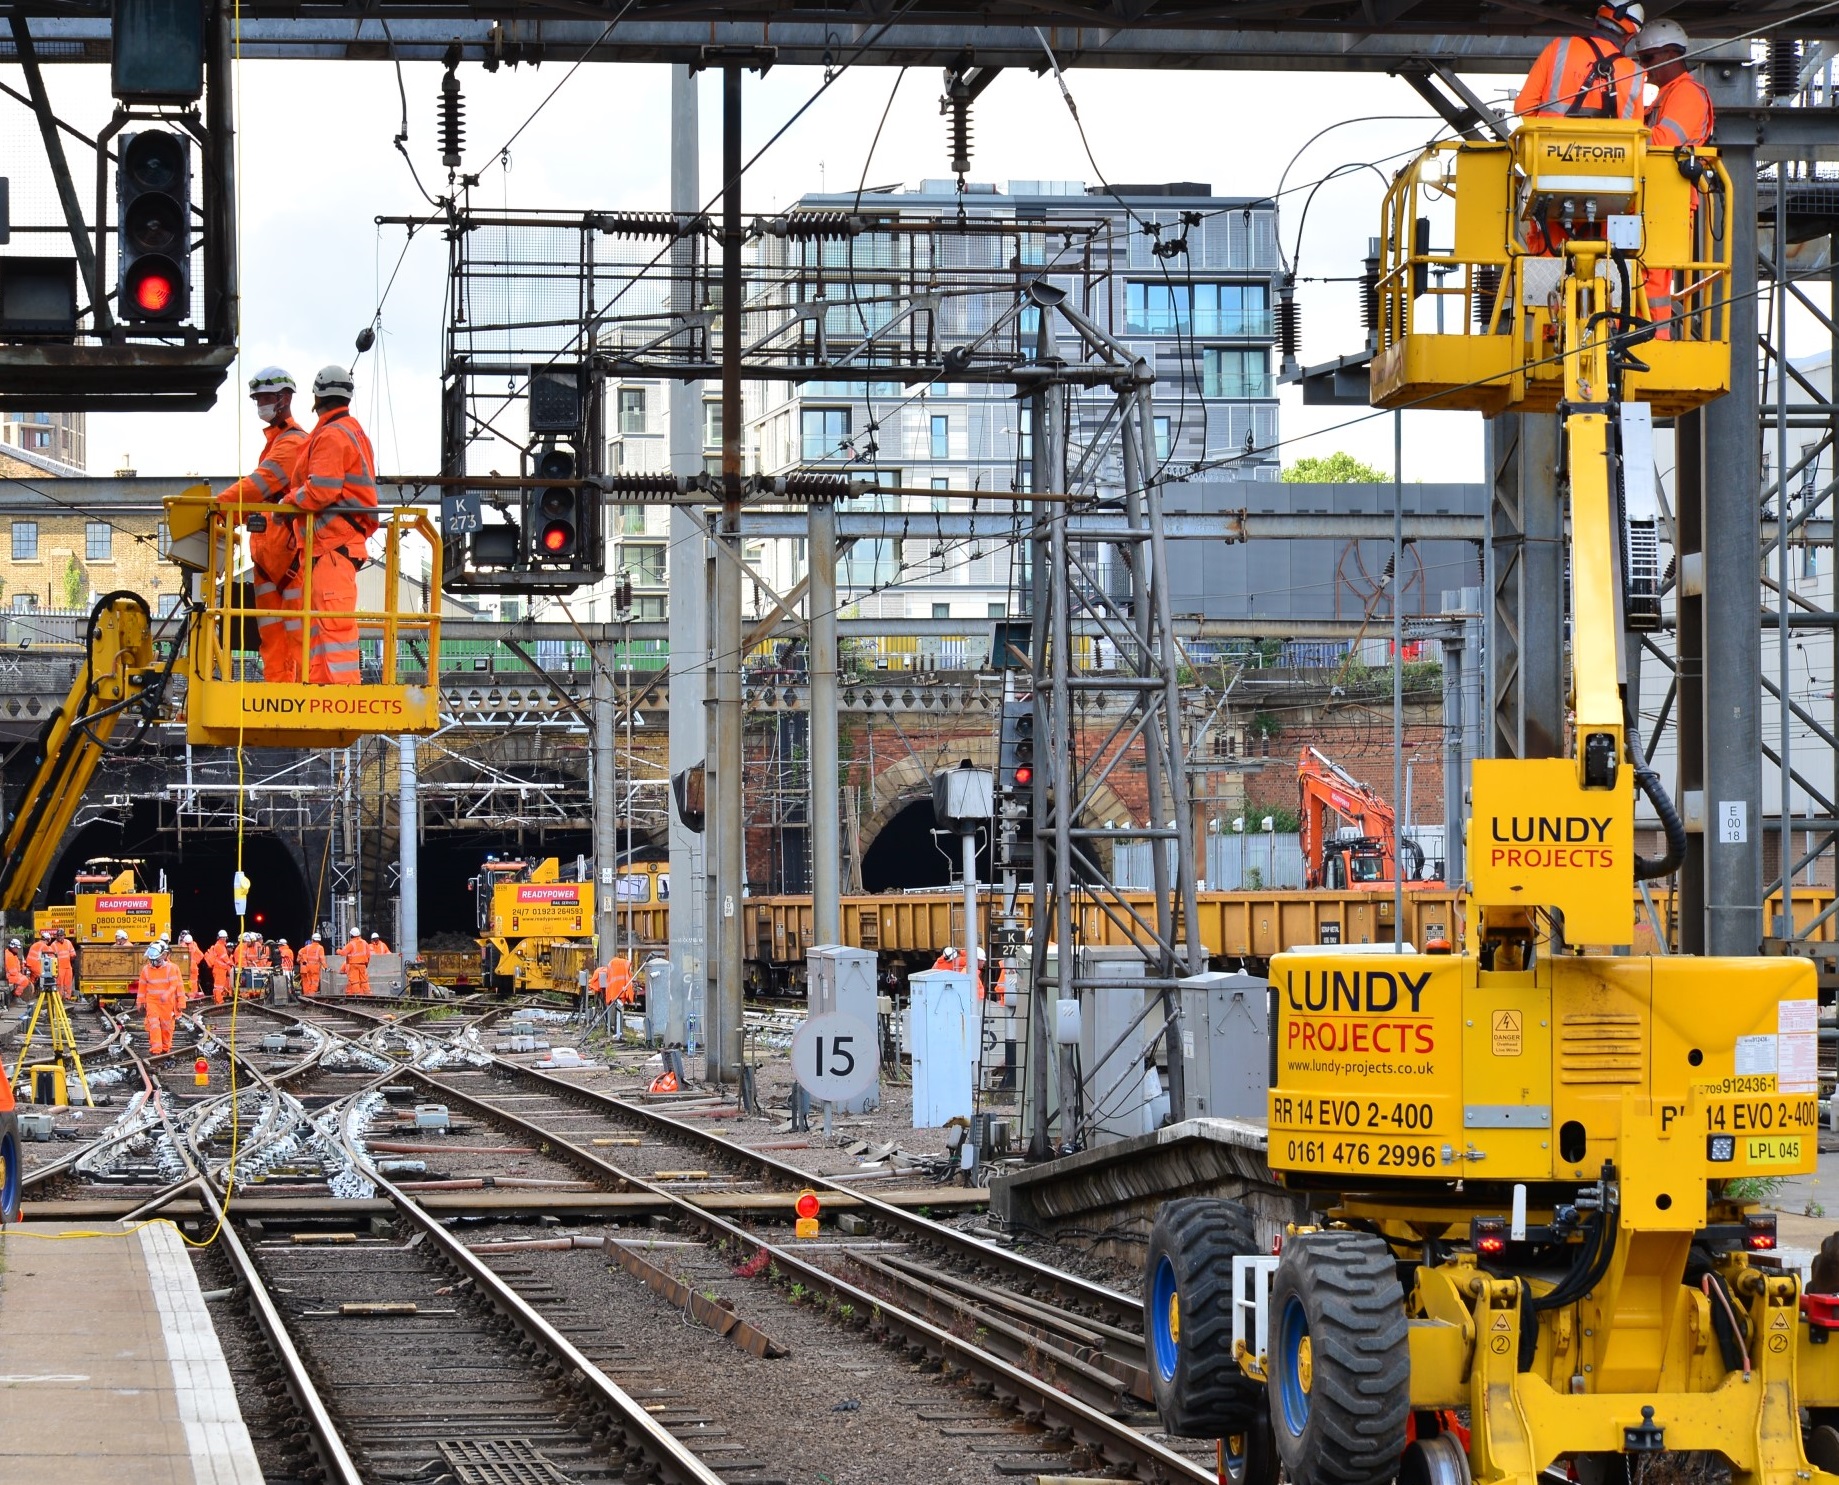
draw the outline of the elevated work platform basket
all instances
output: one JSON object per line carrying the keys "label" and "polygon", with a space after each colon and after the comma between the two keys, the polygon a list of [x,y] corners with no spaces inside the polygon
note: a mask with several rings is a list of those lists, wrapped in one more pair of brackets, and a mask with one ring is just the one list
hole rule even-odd
{"label": "elevated work platform basket", "polygon": [[1631,232],[1639,242],[1620,263],[1605,252],[1584,261],[1607,284],[1607,302],[1637,322],[1664,321],[1662,332],[1643,340],[1623,319],[1588,332],[1619,334],[1636,362],[1622,386],[1625,400],[1648,402],[1659,417],[1692,410],[1729,390],[1729,298],[1732,236],[1725,223],[1730,181],[1714,150],[1651,150],[1644,124],[1611,120],[1527,119],[1507,143],[1448,141],[1432,146],[1395,177],[1385,202],[1377,315],[1378,349],[1371,367],[1371,402],[1385,408],[1428,407],[1485,413],[1554,411],[1563,397],[1566,346],[1563,280],[1571,261],[1561,244],[1609,236],[1613,217],[1623,241]]}
{"label": "elevated work platform basket", "polygon": [[245,536],[248,518],[305,524],[303,518],[269,504],[225,505],[202,485],[166,501],[171,558],[186,570],[201,612],[191,634],[185,665],[187,737],[194,744],[342,748],[369,734],[429,735],[440,727],[439,694],[432,677],[439,646],[442,548],[439,535],[427,514],[415,508],[373,511],[379,527],[368,539],[368,558],[358,575],[358,608],[347,610],[321,607],[313,591],[315,565],[308,542],[299,542],[299,606],[286,614],[288,644],[298,644],[298,673],[308,677],[326,623],[355,625],[360,658],[358,678],[352,685],[268,680],[259,661],[259,619],[277,620],[276,610],[258,609]]}

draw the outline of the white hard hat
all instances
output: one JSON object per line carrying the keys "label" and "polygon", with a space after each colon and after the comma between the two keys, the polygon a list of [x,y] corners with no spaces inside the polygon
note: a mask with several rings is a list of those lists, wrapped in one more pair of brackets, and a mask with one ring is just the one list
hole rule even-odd
{"label": "white hard hat", "polygon": [[354,938],[362,938],[363,936],[361,930],[354,927],[350,932],[349,937]]}
{"label": "white hard hat", "polygon": [[281,937],[276,940],[278,945],[285,945],[289,942],[285,937]]}
{"label": "white hard hat", "polygon": [[129,936],[125,930],[117,929],[114,935],[115,940],[119,942],[124,942],[128,940]]}
{"label": "white hard hat", "polygon": [[312,942],[321,942],[322,936],[318,931],[312,934]]}
{"label": "white hard hat", "polygon": [[220,929],[217,934],[217,938],[221,940],[226,940],[228,937],[227,930]]}
{"label": "white hard hat", "polygon": [[284,391],[292,392],[298,389],[295,381],[287,371],[277,366],[267,366],[255,373],[249,380],[249,392],[252,397],[260,394]]}
{"label": "white hard hat", "polygon": [[1689,50],[1689,40],[1687,34],[1679,24],[1670,20],[1660,19],[1646,25],[1635,35],[1632,50],[1638,54],[1669,48],[1677,48],[1683,52]]}
{"label": "white hard hat", "polygon": [[164,954],[164,946],[156,942],[148,946],[145,952],[146,959],[151,962],[157,961]]}
{"label": "white hard hat", "polygon": [[346,368],[335,365],[329,365],[322,368],[315,376],[313,390],[315,398],[334,397],[348,400],[354,395],[355,383],[350,373]]}
{"label": "white hard hat", "polygon": [[980,946],[977,950],[977,959],[981,962],[987,959],[986,951]]}
{"label": "white hard hat", "polygon": [[373,931],[369,936],[370,939],[380,941],[380,933]]}
{"label": "white hard hat", "polygon": [[180,938],[180,942],[191,942],[193,936],[189,930],[181,931]]}
{"label": "white hard hat", "polygon": [[22,943],[20,939],[15,937],[9,940],[9,946],[16,949],[22,947]]}

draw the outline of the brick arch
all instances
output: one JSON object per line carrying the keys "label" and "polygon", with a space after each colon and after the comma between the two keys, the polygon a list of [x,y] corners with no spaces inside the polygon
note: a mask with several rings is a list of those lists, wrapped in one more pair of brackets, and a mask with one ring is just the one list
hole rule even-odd
{"label": "brick arch", "polygon": [[[996,739],[985,736],[954,738],[936,745],[931,762],[911,754],[879,771],[871,783],[869,809],[860,827],[860,854],[865,857],[882,830],[901,811],[917,801],[930,799],[932,775],[968,757],[976,768],[996,769],[998,747]],[[1100,785],[1084,820],[1116,820],[1130,817],[1129,808],[1108,783]]]}

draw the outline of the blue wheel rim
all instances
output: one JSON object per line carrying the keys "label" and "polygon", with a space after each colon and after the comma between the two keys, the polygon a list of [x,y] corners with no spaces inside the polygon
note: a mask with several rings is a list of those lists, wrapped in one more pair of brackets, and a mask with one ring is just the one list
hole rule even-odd
{"label": "blue wheel rim", "polygon": [[0,1134],[0,1220],[11,1220],[19,1205],[22,1175],[16,1135],[9,1129]]}
{"label": "blue wheel rim", "polygon": [[1166,1255],[1159,1259],[1153,1282],[1150,1325],[1154,1357],[1158,1373],[1163,1381],[1173,1381],[1179,1358],[1179,1344],[1174,1327],[1170,1324],[1171,1311],[1178,1302],[1178,1287],[1172,1262]]}
{"label": "blue wheel rim", "polygon": [[1279,1324],[1277,1366],[1278,1391],[1282,1423],[1293,1437],[1301,1437],[1309,1417],[1309,1395],[1303,1384],[1300,1364],[1302,1343],[1309,1335],[1307,1316],[1299,1297],[1292,1295],[1287,1298]]}

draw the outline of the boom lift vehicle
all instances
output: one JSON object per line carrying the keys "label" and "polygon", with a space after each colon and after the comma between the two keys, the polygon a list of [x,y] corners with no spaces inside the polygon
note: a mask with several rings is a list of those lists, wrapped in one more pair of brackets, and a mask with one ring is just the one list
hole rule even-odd
{"label": "boom lift vehicle", "polygon": [[[236,747],[342,748],[371,733],[428,735],[439,727],[438,692],[420,679],[438,653],[442,548],[437,532],[425,512],[411,508],[360,511],[380,523],[368,546],[382,576],[382,601],[376,609],[335,613],[314,607],[311,542],[302,556],[301,673],[309,675],[318,617],[355,621],[365,659],[360,683],[341,685],[267,681],[255,669],[256,619],[242,555],[241,530],[245,522],[290,518],[272,505],[225,506],[200,485],[166,501],[170,556],[186,576],[184,601],[171,617],[155,620],[144,596],[113,590],[95,599],[84,639],[85,655],[64,701],[35,742],[32,777],[11,810],[0,848],[0,911],[16,922],[35,900],[92,779],[107,757],[131,751],[153,728],[182,719],[188,742]],[[0,1193],[14,1168],[5,1152],[7,1097],[0,1097]],[[420,564],[426,582],[403,579]]]}
{"label": "boom lift vehicle", "polygon": [[[1279,1181],[1314,1196],[1312,1225],[1288,1228],[1276,1258],[1245,1205],[1204,1197],[1165,1204],[1152,1233],[1144,1287],[1152,1382],[1164,1424],[1177,1434],[1222,1437],[1234,1473],[1307,1485],[1379,1485],[1386,1481],[1534,1485],[1552,1469],[1586,1481],[1634,1478],[1635,1455],[1701,1450],[1726,1462],[1736,1485],[1839,1485],[1839,1295],[1804,1293],[1796,1274],[1769,1265],[1775,1219],[1743,1198],[1739,1180],[1813,1171],[1817,1128],[1817,1011],[1814,967],[1798,959],[1633,956],[1632,882],[1672,872],[1683,854],[1685,829],[1629,726],[1622,654],[1647,598],[1627,560],[1625,508],[1653,469],[1646,418],[1695,408],[1725,391],[1731,378],[1729,180],[1713,150],[1651,150],[1639,122],[1534,118],[1505,140],[1437,143],[1395,179],[1387,197],[1374,403],[1561,415],[1571,589],[1568,757],[1476,762],[1468,827],[1468,919],[1458,953],[1294,951],[1273,959],[1268,1159]],[[1634,854],[1634,791],[1647,795],[1666,832],[1665,858]],[[1643,279],[1657,269],[1673,278],[1679,319],[1653,326]],[[1479,308],[1450,333],[1433,333],[1435,291]],[[1432,252],[1428,214],[1453,207],[1453,249]],[[1557,251],[1528,251],[1534,221]],[[1432,292],[1429,273],[1448,266],[1452,283]]]}

